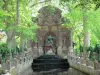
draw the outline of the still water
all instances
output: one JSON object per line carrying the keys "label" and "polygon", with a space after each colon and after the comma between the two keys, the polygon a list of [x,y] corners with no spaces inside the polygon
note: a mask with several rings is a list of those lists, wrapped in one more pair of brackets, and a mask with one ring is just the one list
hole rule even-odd
{"label": "still water", "polygon": [[71,68],[67,71],[66,72],[62,72],[56,73],[58,72],[45,73],[34,73],[30,67],[22,73],[18,74],[19,75],[88,75],[77,70]]}

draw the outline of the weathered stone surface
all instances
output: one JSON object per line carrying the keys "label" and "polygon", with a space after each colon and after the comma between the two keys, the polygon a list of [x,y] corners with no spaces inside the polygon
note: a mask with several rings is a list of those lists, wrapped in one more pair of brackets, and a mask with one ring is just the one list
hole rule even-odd
{"label": "weathered stone surface", "polygon": [[9,65],[11,65],[9,60],[7,60],[6,65],[7,70],[10,70],[11,66]]}
{"label": "weathered stone surface", "polygon": [[57,25],[61,25],[62,21],[61,11],[62,12],[59,8],[58,8],[51,6],[46,6],[44,7],[39,10],[39,14],[37,18],[37,24],[40,25],[44,26],[45,25],[50,26]]}
{"label": "weathered stone surface", "polygon": [[[61,25],[64,21],[64,19],[61,14],[62,12],[59,8],[52,6],[44,6],[46,7],[42,7],[38,12],[39,14],[37,15],[37,19],[35,18],[33,18],[33,21],[37,23],[37,25],[41,26],[40,27],[37,31],[37,38],[39,42],[37,44],[37,48],[40,55],[41,53],[40,48],[41,46],[41,50],[45,52],[42,52],[45,54],[47,50],[44,48],[48,46],[48,44],[46,42],[48,36],[51,36],[55,38],[55,41],[53,41],[54,43],[52,50],[54,50],[55,54],[57,54],[57,52],[61,54],[62,54],[64,51],[67,56],[68,51],[69,53],[70,48],[72,45],[71,30],[72,29],[68,29],[66,28],[61,26]],[[61,49],[58,48],[60,45]],[[61,50],[63,51],[58,51]]]}

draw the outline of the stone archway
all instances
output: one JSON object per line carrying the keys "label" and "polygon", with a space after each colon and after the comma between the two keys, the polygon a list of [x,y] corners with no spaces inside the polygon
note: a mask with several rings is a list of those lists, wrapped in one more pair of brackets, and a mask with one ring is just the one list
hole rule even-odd
{"label": "stone archway", "polygon": [[[57,54],[57,50],[56,43],[57,39],[56,38],[56,34],[54,32],[50,31],[49,31],[44,35],[43,42],[43,50],[45,55],[47,51],[51,49],[52,49],[52,51],[56,54]],[[50,42],[50,38],[48,40],[48,37],[52,37],[51,38],[52,42]]]}
{"label": "stone archway", "polygon": [[[38,42],[38,50],[44,52],[45,55],[46,48],[45,50],[46,43],[47,37],[50,35],[54,37],[55,39],[56,37],[55,43],[56,51],[54,51],[55,53],[59,55],[60,54],[62,54],[61,51],[64,52],[62,51],[66,52],[64,51],[68,52],[70,50],[68,50],[71,45],[71,39],[70,34],[71,36],[70,29],[65,28],[60,25],[65,22],[62,20],[64,19],[61,13],[63,12],[58,8],[53,6],[46,6],[44,7],[43,7],[38,11],[39,15],[38,13],[37,17],[34,22],[38,23],[36,24],[41,28],[37,30],[37,37],[39,41]],[[49,8],[53,8],[54,10],[52,15],[50,11],[51,9]],[[63,35],[67,36],[66,37],[63,41]],[[64,49],[63,47],[64,44]]]}

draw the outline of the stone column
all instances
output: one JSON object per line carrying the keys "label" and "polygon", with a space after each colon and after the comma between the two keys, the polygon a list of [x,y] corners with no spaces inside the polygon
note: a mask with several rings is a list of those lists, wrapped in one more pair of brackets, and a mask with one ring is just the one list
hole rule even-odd
{"label": "stone column", "polygon": [[69,40],[69,47],[68,48],[69,52],[73,53],[73,48],[72,44],[73,46],[72,39],[72,31],[70,30],[68,30],[69,34],[68,32]]}
{"label": "stone column", "polygon": [[57,31],[58,29],[58,55],[62,55],[60,56],[64,55],[62,53],[62,35],[60,26],[59,25]]}
{"label": "stone column", "polygon": [[39,50],[39,55],[43,55],[43,50],[41,46],[37,49]]}
{"label": "stone column", "polygon": [[66,29],[66,34],[65,47],[66,49],[65,54],[68,55],[68,53],[73,53],[73,49],[72,42],[72,31],[68,29]]}
{"label": "stone column", "polygon": [[34,50],[33,55],[36,55],[34,56],[39,55],[38,53],[38,49],[37,44],[39,43],[36,43],[36,45],[33,50]]}
{"label": "stone column", "polygon": [[43,55],[42,43],[42,39],[43,40],[41,36],[40,35],[39,40],[40,40],[38,44],[38,53],[39,55]]}

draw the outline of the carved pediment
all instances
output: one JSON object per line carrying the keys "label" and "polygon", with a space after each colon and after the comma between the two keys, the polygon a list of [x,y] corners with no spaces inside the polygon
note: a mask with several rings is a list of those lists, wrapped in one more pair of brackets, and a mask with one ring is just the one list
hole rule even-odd
{"label": "carved pediment", "polygon": [[62,12],[59,8],[55,7],[49,5],[49,6],[42,7],[38,12],[39,12],[39,15],[37,17],[37,24],[40,25],[45,26],[43,25],[50,26],[57,25],[61,25],[62,21],[62,19],[61,12]]}

